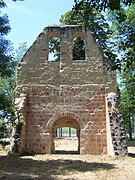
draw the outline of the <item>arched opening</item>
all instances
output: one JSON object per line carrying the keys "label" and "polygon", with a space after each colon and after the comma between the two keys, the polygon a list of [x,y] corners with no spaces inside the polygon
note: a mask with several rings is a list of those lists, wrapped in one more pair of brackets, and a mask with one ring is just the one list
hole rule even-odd
{"label": "arched opening", "polygon": [[48,46],[49,46],[48,61],[51,62],[60,61],[60,45],[61,39],[59,37],[55,36],[56,37],[52,37],[50,38]]}
{"label": "arched opening", "polygon": [[72,42],[73,50],[73,54],[72,52],[73,60],[85,60],[85,39],[81,37],[76,37],[72,39],[74,40]]}
{"label": "arched opening", "polygon": [[80,128],[78,122],[72,118],[66,117],[62,117],[64,118],[59,118],[54,124],[52,130],[52,153],[61,154],[79,154],[80,152]]}

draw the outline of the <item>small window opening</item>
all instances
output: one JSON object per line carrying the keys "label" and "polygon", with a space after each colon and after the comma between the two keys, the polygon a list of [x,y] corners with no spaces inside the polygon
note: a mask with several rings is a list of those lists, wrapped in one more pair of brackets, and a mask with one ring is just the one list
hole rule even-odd
{"label": "small window opening", "polygon": [[52,62],[56,61],[60,61],[60,43],[61,39],[57,37],[54,37],[50,39],[49,44],[49,48],[48,61],[52,61]]}
{"label": "small window opening", "polygon": [[79,37],[75,37],[73,40],[73,60],[85,60],[85,40],[83,38]]}

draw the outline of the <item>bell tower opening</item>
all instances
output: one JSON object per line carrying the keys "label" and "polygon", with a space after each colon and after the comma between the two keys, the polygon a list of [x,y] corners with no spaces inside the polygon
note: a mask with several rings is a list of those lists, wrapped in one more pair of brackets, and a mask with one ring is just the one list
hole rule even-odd
{"label": "bell tower opening", "polygon": [[51,62],[60,61],[60,45],[61,39],[59,37],[55,36],[56,37],[52,37],[49,42],[49,48],[48,61]]}

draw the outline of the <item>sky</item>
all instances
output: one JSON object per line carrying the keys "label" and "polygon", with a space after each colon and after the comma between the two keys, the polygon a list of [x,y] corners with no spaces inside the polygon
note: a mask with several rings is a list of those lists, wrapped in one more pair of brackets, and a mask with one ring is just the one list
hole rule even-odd
{"label": "sky", "polygon": [[13,44],[14,49],[16,49],[19,47],[19,43],[26,42],[27,42],[28,46],[28,47],[32,45],[36,38],[39,34],[46,26],[56,24],[60,24],[59,21],[60,17],[66,12],[72,8],[74,4],[74,0],[30,0],[18,1],[14,2],[11,0],[4,0],[5,4],[8,6],[2,9],[2,14],[7,14],[10,23],[11,31],[8,35],[8,37],[7,37]]}

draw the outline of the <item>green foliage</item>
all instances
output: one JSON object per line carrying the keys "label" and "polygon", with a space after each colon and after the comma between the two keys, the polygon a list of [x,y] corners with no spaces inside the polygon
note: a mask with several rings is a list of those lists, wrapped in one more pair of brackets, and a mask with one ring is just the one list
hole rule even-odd
{"label": "green foliage", "polygon": [[125,68],[126,64],[123,64],[122,69],[120,75],[121,81],[120,85],[121,91],[121,107],[123,115],[124,121],[129,132],[130,136],[131,139],[132,137],[133,120],[133,118],[135,114],[135,69],[133,68],[131,68],[126,71],[125,72]]}
{"label": "green foliage", "polygon": [[113,53],[113,43],[111,43],[112,33],[109,24],[106,20],[105,15],[102,11],[98,10],[94,7],[88,2],[83,2],[79,5],[79,9],[72,9],[72,10],[67,12],[63,15],[61,16],[60,20],[61,24],[78,24],[87,26],[89,28],[96,40],[96,41],[102,49],[104,53],[108,59],[108,63],[112,66],[112,68],[116,67],[117,64],[115,63],[118,61],[117,57],[115,53]]}
{"label": "green foliage", "polygon": [[112,28],[114,44],[115,48],[114,50],[120,54],[121,58],[121,60],[120,65],[124,63],[125,64],[126,62],[126,64],[125,68],[128,69],[132,68],[135,64],[134,65],[135,59],[135,19],[134,21],[135,13],[135,5],[131,5],[128,9],[123,8],[123,10],[121,7],[121,11],[124,17],[125,17],[123,21],[120,23],[118,22],[116,18],[116,14],[114,12],[110,11],[108,14],[109,19],[112,23],[111,29]]}
{"label": "green foliage", "polygon": [[[108,1],[104,0],[75,0],[76,3],[74,8],[70,11],[66,12],[65,14],[61,16],[60,22],[63,24],[78,24],[87,26],[91,31],[95,38],[97,42],[100,46],[109,60],[111,60],[111,64],[116,67],[115,69],[121,70],[120,75],[121,79],[121,83],[120,87],[121,91],[121,106],[125,122],[128,126],[132,126],[132,119],[135,112],[135,53],[135,1],[128,0],[126,1],[122,1],[112,0]],[[130,127],[129,128],[131,131]]]}
{"label": "green foliage", "polygon": [[127,17],[127,21],[134,26],[135,26],[135,4],[133,4],[127,11],[126,13]]}
{"label": "green foliage", "polygon": [[[91,31],[92,31],[98,43],[105,52],[106,56],[110,59],[113,64],[115,64],[115,69],[120,69],[122,62],[127,62],[127,64],[126,68],[129,68],[135,60],[135,23],[134,25],[135,19],[135,10],[134,5],[135,7],[135,1],[133,0],[73,0],[75,1],[75,5],[72,11],[73,15],[71,19],[78,19],[76,18],[76,14],[80,14],[80,20],[83,20],[83,24],[89,26]],[[117,54],[120,53],[122,58],[118,58]],[[62,19],[67,22],[66,18]],[[69,13],[68,15],[67,19],[69,17]],[[99,19],[97,18],[99,15]],[[104,20],[107,19],[107,21]],[[107,22],[107,24],[104,23]],[[90,24],[91,21],[91,26]]]}
{"label": "green foliage", "polygon": [[0,103],[1,101],[0,108],[0,117],[7,118],[8,118],[9,114],[7,113],[11,111],[11,107],[10,107],[12,103],[12,100],[13,90],[15,87],[15,79],[14,77],[8,78],[2,78],[1,76],[0,81]]}
{"label": "green foliage", "polygon": [[[13,92],[15,85],[15,79],[14,77],[8,78],[1,77],[0,80],[0,103],[1,101],[0,106],[0,128],[1,132],[0,137],[2,138],[4,137],[7,136],[7,135],[9,131],[9,121],[10,123],[13,119],[14,113],[13,103],[12,100]],[[4,136],[2,137],[2,134]]]}
{"label": "green foliage", "polygon": [[74,38],[73,41],[73,60],[85,60],[85,40],[84,42],[83,38],[77,37],[79,38]]}
{"label": "green foliage", "polygon": [[9,125],[10,123],[14,123],[17,118],[16,110],[13,103],[13,98],[15,86],[16,86],[15,79],[16,68],[20,60],[23,56],[25,53],[27,49],[27,44],[22,42],[16,51],[16,55],[14,59],[13,57],[12,64],[12,76],[8,77],[0,77],[0,111],[0,126],[1,134],[0,136],[1,138],[3,134],[5,136],[9,131]]}
{"label": "green foliage", "polygon": [[[23,47],[18,53],[18,57],[14,58],[13,57],[13,50],[11,42],[4,37],[9,33],[11,29],[9,23],[8,16],[6,15],[1,15],[0,13],[0,138],[5,137],[9,131],[9,122],[13,122],[15,119],[15,110],[13,105],[12,96],[13,98],[13,93],[15,86],[15,77],[16,67],[21,57],[21,55],[23,52]],[[0,8],[4,8],[6,5],[4,1],[2,0],[0,0]],[[12,0],[15,1],[17,0]],[[1,10],[0,12],[1,14]]]}
{"label": "green foliage", "polygon": [[124,66],[120,74],[121,80],[121,85],[120,83],[121,90],[122,106],[125,110],[126,112],[126,109],[133,113],[134,115],[135,113],[135,70],[130,69],[130,71],[128,68],[128,71],[125,71],[125,67]]}
{"label": "green foliage", "polygon": [[15,50],[15,57],[16,61],[20,62],[24,55],[28,49],[27,44],[27,42],[21,42],[23,43],[19,43],[19,47]]}
{"label": "green foliage", "polygon": [[7,123],[5,123],[1,118],[0,120],[0,139],[3,138],[4,138],[8,137],[9,131],[9,127]]}
{"label": "green foliage", "polygon": [[52,59],[53,57],[53,61],[59,61],[60,59],[60,38],[56,37],[55,37],[51,39],[49,43],[49,57],[50,55],[49,60],[52,61],[51,57]]}
{"label": "green foliage", "polygon": [[[4,77],[10,77],[12,74],[13,73],[12,68],[13,64],[12,63],[12,46],[10,41],[5,39],[5,35],[7,35],[9,33],[10,29],[9,23],[7,15],[2,15],[4,16],[0,16],[0,76],[2,77],[6,76]],[[3,3],[1,4],[0,2],[0,7],[2,8],[6,5],[2,5]]]}
{"label": "green foliage", "polygon": [[134,3],[134,0],[74,0],[74,1],[77,7],[78,6],[82,3],[85,2],[90,2],[92,6],[96,7],[101,10],[109,9],[114,11],[115,10],[120,10],[121,4],[122,3],[127,6],[130,6],[133,1]]}
{"label": "green foliage", "polygon": [[6,6],[5,2],[2,0],[0,0],[0,8],[2,8]]}
{"label": "green foliage", "polygon": [[[0,8],[2,8],[6,6],[6,3],[2,0],[0,0]],[[18,1],[25,1],[23,0],[11,0],[15,2]]]}

